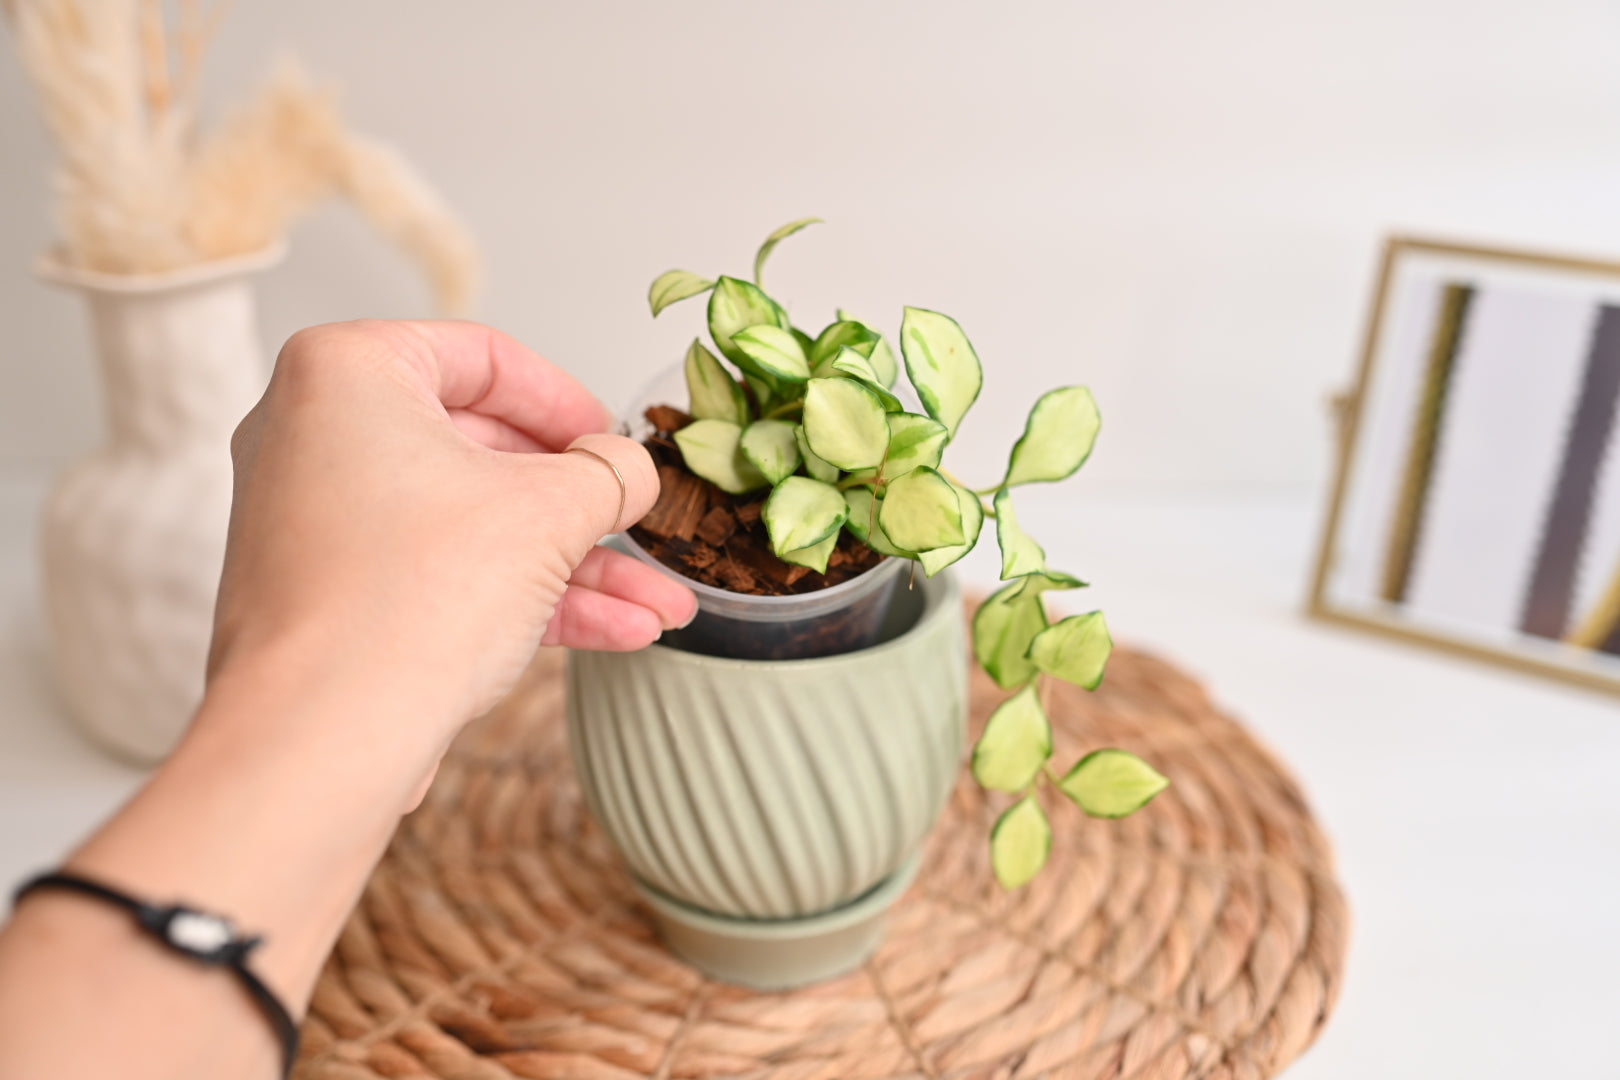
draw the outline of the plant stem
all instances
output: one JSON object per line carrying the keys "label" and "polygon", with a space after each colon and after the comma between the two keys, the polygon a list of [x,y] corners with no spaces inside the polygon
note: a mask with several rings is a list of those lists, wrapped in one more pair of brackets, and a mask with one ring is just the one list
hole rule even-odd
{"label": "plant stem", "polygon": [[787,401],[763,414],[762,419],[777,419],[803,409],[803,400]]}

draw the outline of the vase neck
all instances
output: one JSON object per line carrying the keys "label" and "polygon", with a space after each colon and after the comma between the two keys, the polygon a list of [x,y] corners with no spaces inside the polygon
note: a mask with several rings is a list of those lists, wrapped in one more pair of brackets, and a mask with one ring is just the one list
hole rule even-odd
{"label": "vase neck", "polygon": [[263,389],[265,369],[251,282],[241,275],[165,288],[135,291],[86,288],[103,380],[108,424],[113,444],[159,450],[201,440],[223,446],[244,414],[253,406]]}

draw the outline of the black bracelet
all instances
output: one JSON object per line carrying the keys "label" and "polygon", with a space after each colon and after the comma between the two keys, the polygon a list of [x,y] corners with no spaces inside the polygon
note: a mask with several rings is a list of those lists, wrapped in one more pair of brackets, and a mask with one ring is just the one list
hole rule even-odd
{"label": "black bracelet", "polygon": [[227,967],[235,974],[269,1022],[282,1048],[284,1077],[289,1076],[298,1051],[299,1027],[281,1001],[246,965],[247,955],[262,942],[261,936],[240,937],[228,919],[177,903],[164,906],[145,903],[99,882],[68,873],[48,872],[29,880],[14,893],[14,904],[39,889],[57,889],[74,892],[110,902],[131,912],[139,926],[165,946],[204,965]]}

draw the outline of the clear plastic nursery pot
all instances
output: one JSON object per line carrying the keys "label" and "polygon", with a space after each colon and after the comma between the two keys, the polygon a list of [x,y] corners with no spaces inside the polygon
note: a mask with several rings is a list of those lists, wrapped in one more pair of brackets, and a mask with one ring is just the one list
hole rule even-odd
{"label": "clear plastic nursery pot", "polygon": [[823,657],[865,649],[877,641],[895,585],[902,579],[910,561],[890,558],[857,577],[831,588],[790,596],[754,596],[730,591],[693,581],[652,557],[627,533],[617,538],[623,549],[689,587],[698,597],[698,614],[687,627],[665,632],[660,641],[669,647],[705,655],[750,660],[787,660]]}
{"label": "clear plastic nursery pot", "polygon": [[[660,640],[663,645],[693,653],[746,660],[792,660],[831,656],[867,648],[877,643],[896,584],[915,563],[890,557],[861,575],[829,588],[788,596],[760,596],[734,592],[695,581],[653,557],[627,531],[614,538],[615,545],[692,589],[698,600],[698,615],[688,627],[666,632]],[[643,413],[653,405],[677,405],[686,400],[687,390],[681,365],[672,366],[645,387],[621,419],[621,433],[642,442],[651,432]]]}

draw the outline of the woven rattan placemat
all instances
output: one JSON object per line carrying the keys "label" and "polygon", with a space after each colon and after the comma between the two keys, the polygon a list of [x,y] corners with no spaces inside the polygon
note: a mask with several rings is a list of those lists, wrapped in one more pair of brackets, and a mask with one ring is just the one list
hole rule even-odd
{"label": "woven rattan placemat", "polygon": [[[1068,805],[1051,804],[1058,839],[1051,864],[1032,886],[1008,895],[992,882],[984,839],[996,810],[965,774],[932,841],[917,882],[895,909],[887,942],[863,971],[832,983],[788,994],[760,994],[708,981],[663,951],[614,853],[585,814],[565,748],[560,654],[543,655],[507,704],[469,729],[447,758],[424,805],[404,822],[321,978],[305,1028],[300,1080],[369,1080],[376,1077],[578,1080],[743,1077],[777,1080],[1262,1077],[1273,1075],[1314,1041],[1338,996],[1347,942],[1347,911],[1328,845],[1291,776],[1187,676],[1151,656],[1119,650],[1098,693],[1055,686],[1052,707],[1059,762],[1101,744],[1143,753],[1174,782],[1146,811],[1121,822],[1086,821]],[[977,725],[1001,694],[980,675],[972,698]]]}

